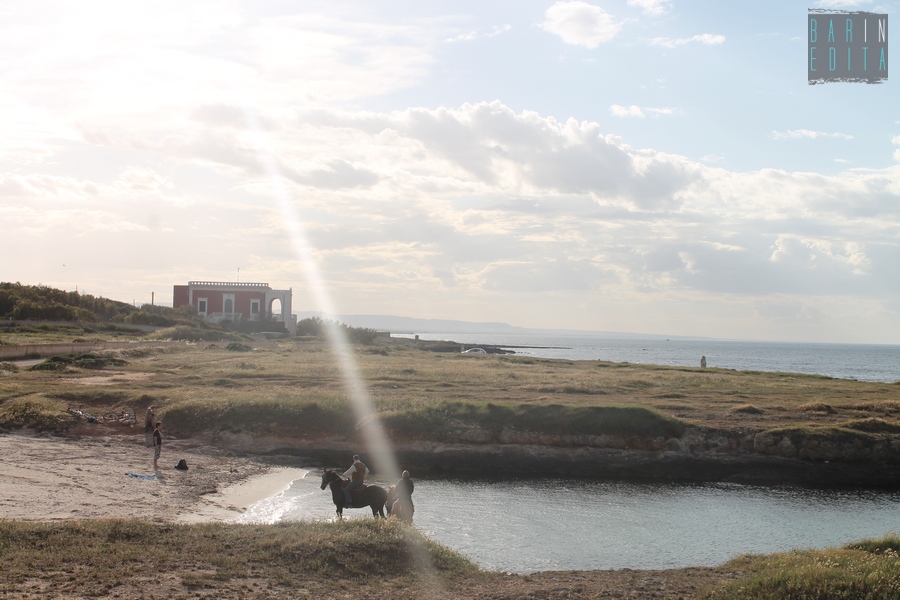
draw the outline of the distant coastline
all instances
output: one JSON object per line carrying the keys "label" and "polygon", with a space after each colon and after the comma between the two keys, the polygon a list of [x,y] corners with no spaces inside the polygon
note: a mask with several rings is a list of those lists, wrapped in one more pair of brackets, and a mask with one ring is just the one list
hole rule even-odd
{"label": "distant coastline", "polygon": [[799,373],[845,379],[890,383],[900,381],[900,346],[880,345],[737,341],[687,338],[636,338],[581,335],[577,336],[439,332],[414,334],[391,334],[396,339],[418,339],[422,342],[446,342],[447,350],[474,347],[509,349],[518,356],[572,360],[597,360],[682,367],[699,367],[701,357],[706,357],[708,367],[747,371]]}

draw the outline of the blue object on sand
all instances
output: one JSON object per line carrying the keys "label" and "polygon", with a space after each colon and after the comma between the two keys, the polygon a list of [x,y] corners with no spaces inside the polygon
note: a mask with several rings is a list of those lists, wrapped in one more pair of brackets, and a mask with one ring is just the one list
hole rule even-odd
{"label": "blue object on sand", "polygon": [[146,479],[156,479],[156,475],[149,475],[130,473],[126,473],[126,475],[133,478]]}

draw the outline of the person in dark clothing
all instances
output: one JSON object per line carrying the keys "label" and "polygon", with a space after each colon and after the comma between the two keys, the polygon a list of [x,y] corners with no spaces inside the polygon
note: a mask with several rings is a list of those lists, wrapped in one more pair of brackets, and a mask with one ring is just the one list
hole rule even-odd
{"label": "person in dark clothing", "polygon": [[145,431],[146,445],[151,448],[152,445],[152,438],[156,423],[156,419],[153,406],[149,406],[145,416]]}
{"label": "person in dark clothing", "polygon": [[[396,511],[400,519],[411,524],[414,512],[414,505],[411,496],[414,490],[414,484],[411,478],[408,470],[404,470],[400,479],[395,486],[395,490],[397,494],[397,500],[391,512]],[[398,506],[401,510],[396,510]]]}
{"label": "person in dark clothing", "polygon": [[161,436],[160,427],[163,424],[157,420],[153,433],[153,441],[154,457],[153,466],[155,470],[158,470],[158,460],[160,456],[161,450],[162,440]]}

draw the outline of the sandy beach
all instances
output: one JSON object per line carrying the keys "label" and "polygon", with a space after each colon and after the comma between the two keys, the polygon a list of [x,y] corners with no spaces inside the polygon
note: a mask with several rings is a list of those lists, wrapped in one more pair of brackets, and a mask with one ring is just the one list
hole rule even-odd
{"label": "sandy beach", "polygon": [[[144,446],[141,438],[116,436],[69,439],[6,434],[0,436],[0,519],[44,521],[90,518],[137,518],[155,522],[181,522],[226,521],[238,516],[251,504],[285,490],[292,480],[303,476],[304,470],[272,467],[244,458],[230,457],[212,448],[184,448],[176,441],[165,446],[156,473],[152,467],[152,450]],[[189,471],[177,471],[174,466],[181,457],[187,461]]]}

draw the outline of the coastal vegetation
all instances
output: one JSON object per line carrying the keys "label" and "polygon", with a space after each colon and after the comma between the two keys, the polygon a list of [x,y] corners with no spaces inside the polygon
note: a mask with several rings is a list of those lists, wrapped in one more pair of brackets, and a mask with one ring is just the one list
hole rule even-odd
{"label": "coastal vegetation", "polygon": [[891,600],[900,595],[900,541],[896,536],[858,542],[837,549],[798,551],[762,556],[743,556],[716,568],[698,568],[648,572],[643,578],[640,571],[555,572],[522,576],[482,570],[459,554],[426,538],[421,533],[396,521],[365,519],[337,523],[294,522],[271,525],[211,524],[180,525],[109,519],[42,523],[0,521],[0,594],[20,597],[205,598],[337,597],[444,598],[565,598],[619,597],[640,598],[673,597],[722,600],[734,598],[768,600],[804,598],[833,598]]}
{"label": "coastal vegetation", "polygon": [[[423,352],[403,341],[389,340],[355,350],[359,373],[372,398],[378,417],[397,439],[424,439],[474,431],[493,441],[504,431],[528,431],[552,435],[610,435],[679,438],[689,427],[728,431],[751,430],[797,440],[809,437],[832,441],[889,440],[900,433],[900,385],[835,379],[818,376],[583,361],[567,361],[496,355],[484,356]],[[351,435],[359,425],[351,410],[347,388],[333,354],[320,342],[289,339],[241,345],[250,352],[231,351],[227,342],[136,348],[98,354],[88,365],[83,357],[50,359],[46,365],[0,369],[0,407],[16,398],[42,398],[59,401],[59,432],[78,424],[64,412],[67,405],[78,405],[97,412],[143,410],[149,402],[169,417],[173,434],[184,436],[223,431],[273,435],[302,433],[306,436]],[[125,362],[104,368],[121,374],[105,377],[95,367],[113,359]],[[29,420],[18,417],[0,422],[0,427],[30,426]],[[827,406],[829,410],[810,410],[813,405]]]}

